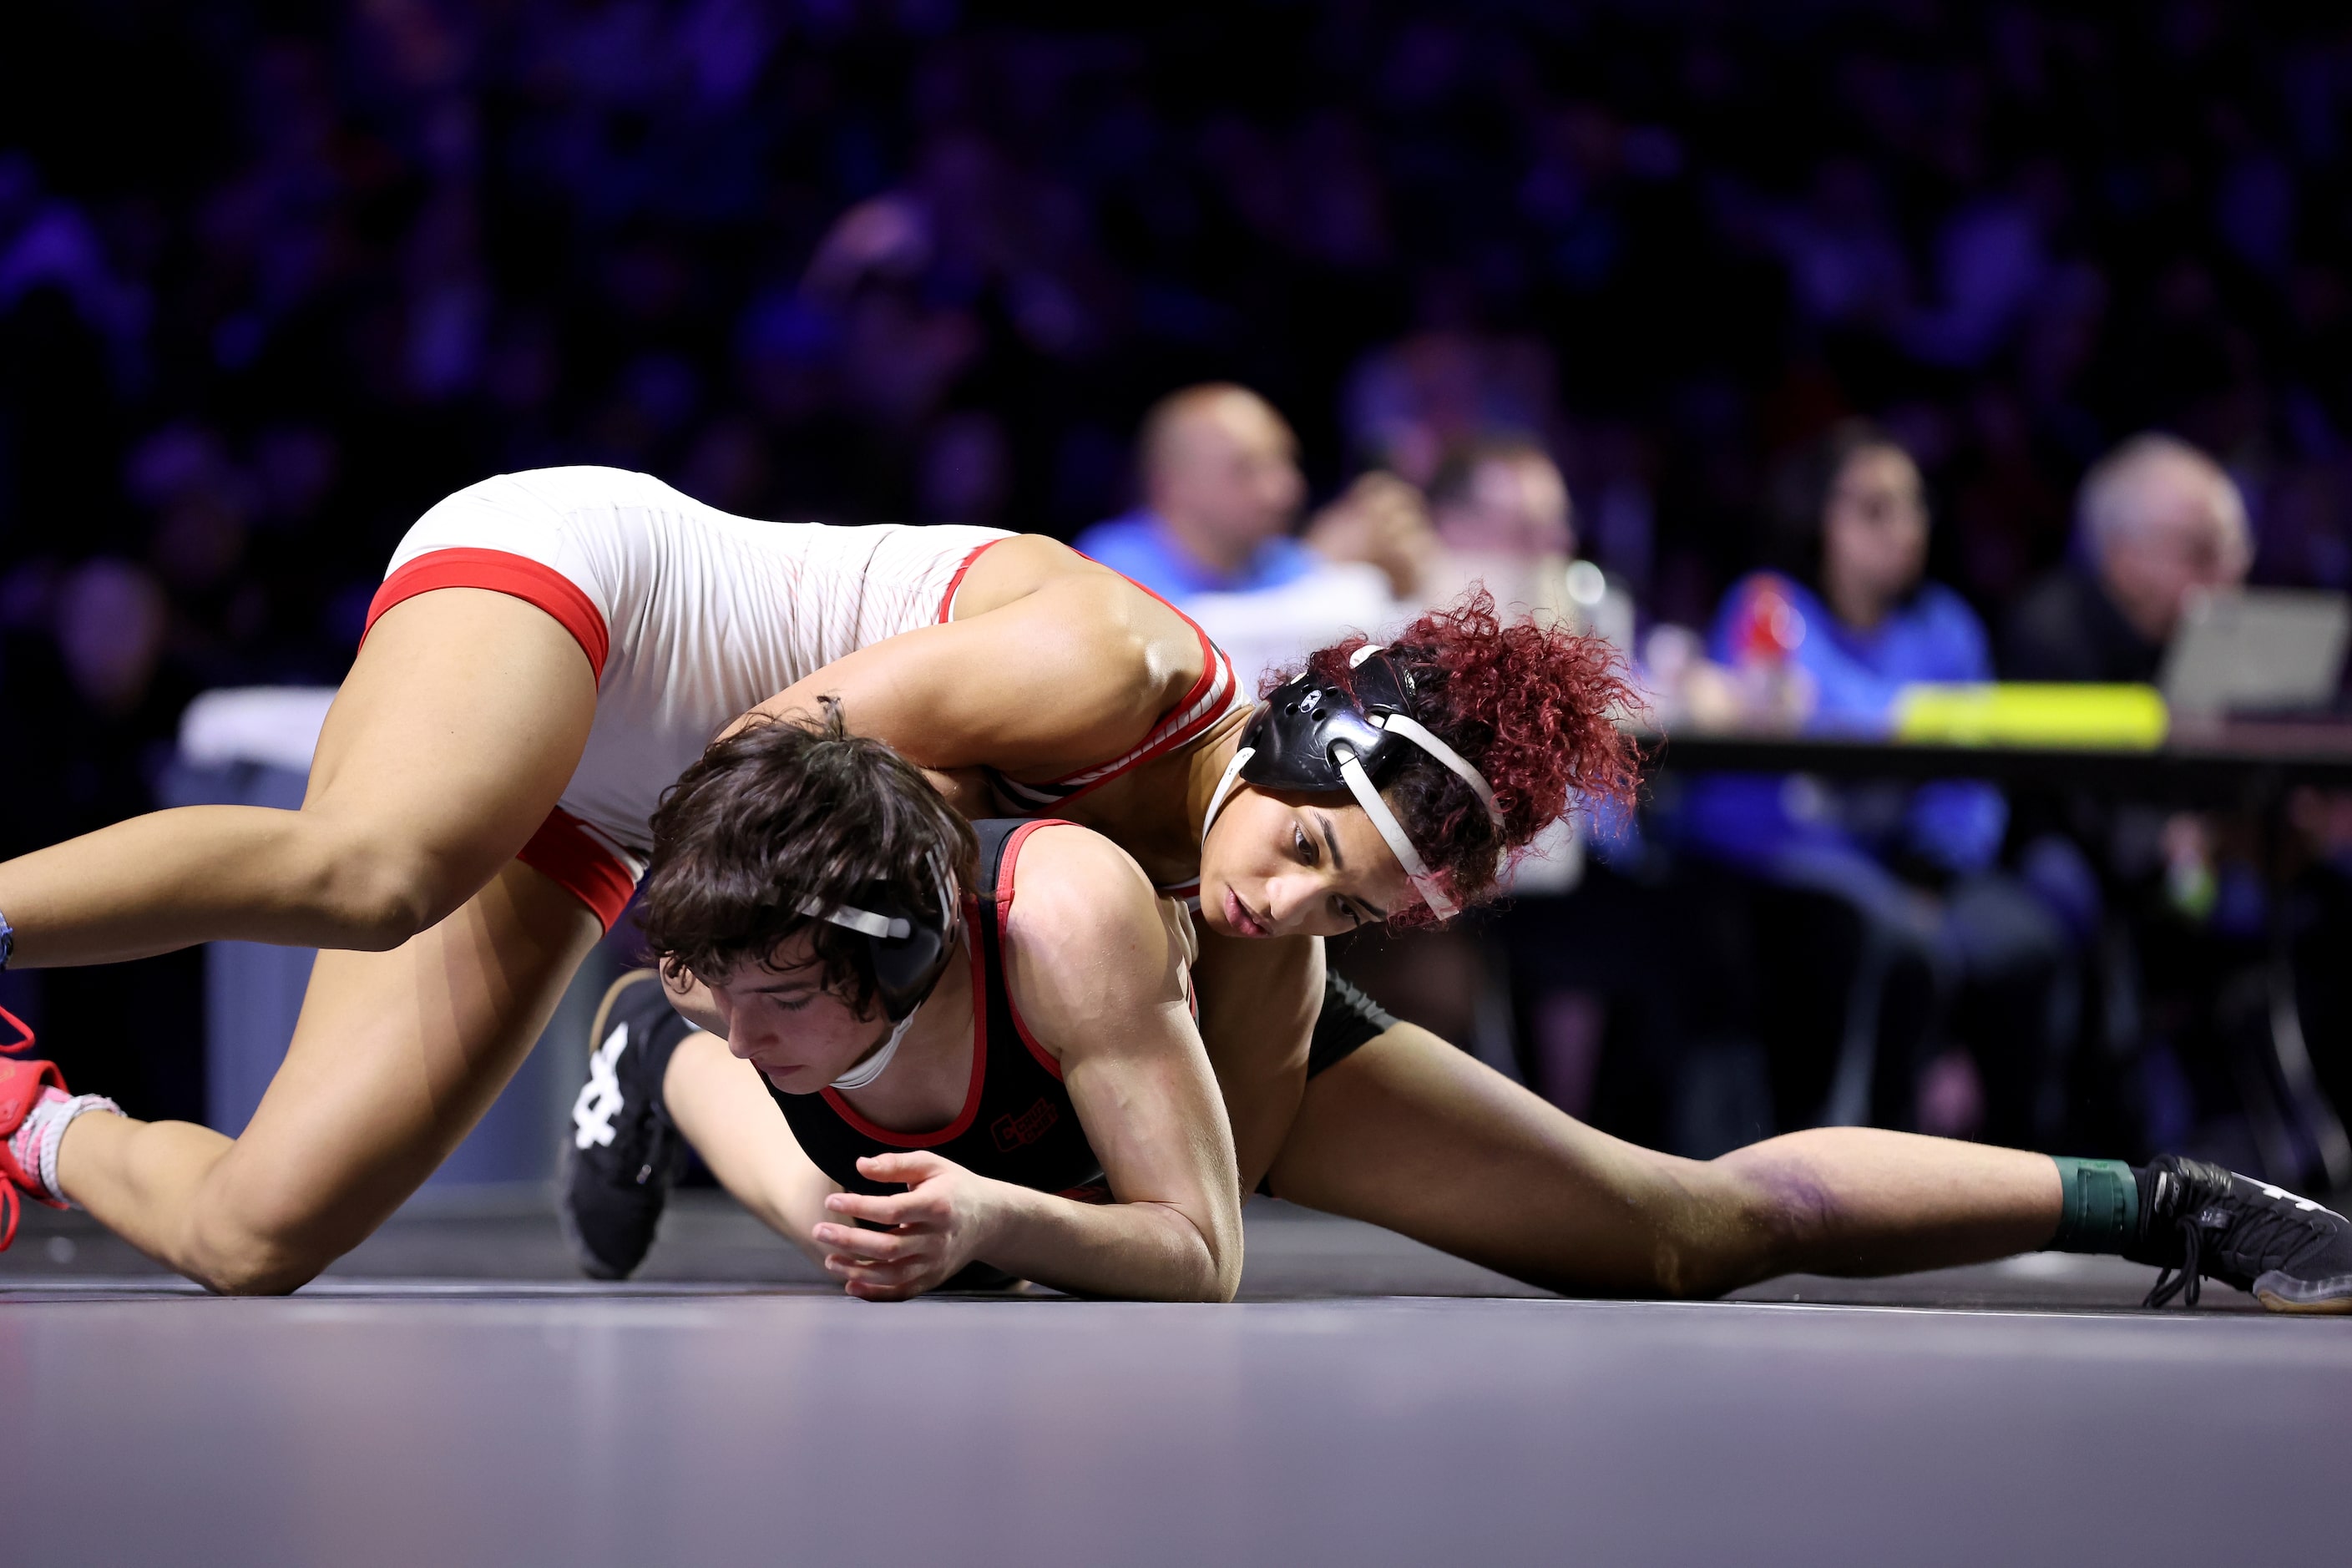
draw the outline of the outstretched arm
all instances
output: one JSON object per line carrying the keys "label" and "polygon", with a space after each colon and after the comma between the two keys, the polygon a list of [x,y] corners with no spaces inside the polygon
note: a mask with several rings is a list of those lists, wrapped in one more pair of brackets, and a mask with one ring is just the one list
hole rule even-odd
{"label": "outstretched arm", "polygon": [[1233,1126],[1242,1191],[1254,1191],[1266,1174],[1290,1130],[1305,1090],[1309,1044],[1323,999],[1325,963],[1322,938],[1307,936],[1253,939],[1220,936],[1196,921],[1201,952],[1192,972],[1199,1005],[1199,1027]]}

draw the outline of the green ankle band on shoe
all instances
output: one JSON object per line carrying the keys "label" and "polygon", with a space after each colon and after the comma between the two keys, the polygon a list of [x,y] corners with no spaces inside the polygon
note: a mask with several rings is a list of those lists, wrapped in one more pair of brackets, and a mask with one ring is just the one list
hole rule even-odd
{"label": "green ankle band on shoe", "polygon": [[2055,1157],[2062,1185],[2062,1215],[2050,1249],[2080,1253],[2119,1254],[2137,1234],[2139,1215],[2138,1189],[2130,1167],[2123,1162]]}

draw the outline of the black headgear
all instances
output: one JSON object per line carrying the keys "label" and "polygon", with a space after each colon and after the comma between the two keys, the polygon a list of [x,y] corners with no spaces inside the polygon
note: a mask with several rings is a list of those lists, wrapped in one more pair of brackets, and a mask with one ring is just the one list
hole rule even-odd
{"label": "black headgear", "polygon": [[1465,781],[1480,799],[1499,839],[1504,826],[1503,814],[1484,775],[1452,747],[1412,718],[1407,709],[1416,687],[1409,671],[1378,645],[1366,645],[1350,655],[1353,692],[1307,672],[1270,693],[1241,734],[1236,755],[1211,802],[1202,838],[1235,779],[1264,787],[1316,793],[1345,790],[1356,798],[1438,919],[1449,918],[1455,909],[1377,788],[1412,749],[1427,753]]}
{"label": "black headgear", "polygon": [[1416,749],[1405,733],[1388,731],[1378,721],[1409,711],[1409,699],[1416,689],[1411,674],[1392,658],[1377,653],[1355,666],[1353,694],[1307,671],[1271,692],[1244,730],[1239,744],[1254,753],[1239,771],[1243,781],[1265,787],[1318,793],[1346,790],[1340,749],[1359,759],[1376,785],[1384,782],[1400,762]]}
{"label": "black headgear", "polygon": [[935,988],[949,962],[958,908],[952,884],[937,855],[929,861],[936,882],[938,909],[934,915],[897,898],[883,882],[868,882],[859,890],[858,902],[826,905],[816,900],[804,900],[799,907],[802,914],[859,932],[866,937],[876,994],[893,1024],[906,1020]]}

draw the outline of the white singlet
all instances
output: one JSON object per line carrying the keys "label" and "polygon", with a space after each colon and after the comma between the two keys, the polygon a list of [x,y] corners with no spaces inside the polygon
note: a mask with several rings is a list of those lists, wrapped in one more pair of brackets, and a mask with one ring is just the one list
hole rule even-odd
{"label": "white singlet", "polygon": [[[761,521],[724,514],[643,473],[577,466],[499,476],[462,489],[427,510],[402,541],[369,611],[369,624],[410,596],[445,587],[478,587],[519,596],[551,615],[578,639],[598,678],[597,706],[583,754],[555,810],[518,857],[578,895],[609,927],[625,904],[651,848],[650,818],[662,793],[725,727],[750,709],[851,652],[890,637],[952,618],[955,593],[973,559],[1008,532],[970,526],[837,526]],[[1247,699],[1228,660],[1196,626],[1204,668],[1194,686],[1127,754],[1061,779],[1000,783],[1023,812],[1049,808],[1192,742]]]}
{"label": "white singlet", "polygon": [[[457,492],[425,512],[397,547],[368,620],[419,592],[471,585],[516,595],[546,609],[575,635],[598,673],[597,707],[584,752],[552,818],[522,857],[582,895],[610,924],[651,847],[649,820],[661,794],[721,730],[751,708],[856,648],[950,617],[953,592],[971,559],[1007,532],[980,527],[887,525],[851,527],[749,521],[700,503],[646,474],[578,466],[499,476]],[[614,862],[600,869],[571,863],[583,858]]]}

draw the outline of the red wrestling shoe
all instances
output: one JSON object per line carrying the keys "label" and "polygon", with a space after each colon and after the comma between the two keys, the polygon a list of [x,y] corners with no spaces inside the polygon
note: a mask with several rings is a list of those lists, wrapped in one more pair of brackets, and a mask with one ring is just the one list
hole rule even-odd
{"label": "red wrestling shoe", "polygon": [[22,1058],[34,1045],[34,1033],[13,1015],[0,1008],[0,1018],[21,1037],[12,1043],[0,1044],[0,1252],[13,1244],[21,1209],[20,1194],[56,1209],[68,1206],[50,1197],[37,1171],[26,1171],[14,1152],[12,1142],[29,1113],[53,1091],[61,1096],[66,1092],[61,1073],[53,1062]]}

